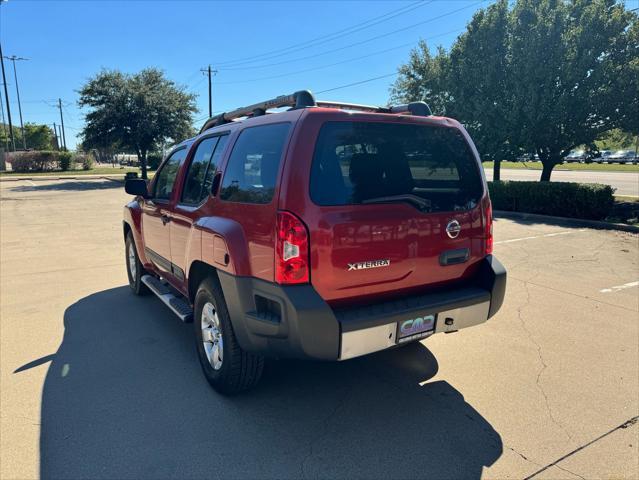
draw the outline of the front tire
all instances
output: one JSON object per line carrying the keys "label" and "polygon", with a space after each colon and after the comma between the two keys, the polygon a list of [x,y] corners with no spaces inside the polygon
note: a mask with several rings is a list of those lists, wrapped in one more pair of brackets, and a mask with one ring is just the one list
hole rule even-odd
{"label": "front tire", "polygon": [[144,295],[150,292],[148,288],[141,280],[141,277],[146,273],[139,259],[132,233],[129,230],[125,242],[125,254],[127,273],[130,288],[135,295]]}
{"label": "front tire", "polygon": [[228,311],[220,285],[215,278],[207,278],[200,284],[195,299],[194,323],[197,354],[204,374],[207,380],[214,389],[223,394],[234,394],[251,388],[257,384],[263,372],[264,358],[241,349],[234,334]]}

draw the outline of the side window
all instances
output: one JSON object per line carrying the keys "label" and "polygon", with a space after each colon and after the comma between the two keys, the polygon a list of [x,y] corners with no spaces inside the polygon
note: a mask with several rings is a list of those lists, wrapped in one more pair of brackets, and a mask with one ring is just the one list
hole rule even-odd
{"label": "side window", "polygon": [[233,148],[224,177],[220,194],[221,199],[234,202],[265,204],[272,200],[276,184],[278,172],[285,141],[290,127],[289,123],[281,123],[248,128],[242,131]]}
{"label": "side window", "polygon": [[154,186],[154,199],[169,200],[171,196],[180,163],[185,158],[187,150],[185,147],[179,150],[174,152],[164,164],[160,171],[156,175],[156,180]]}
{"label": "side window", "polygon": [[211,158],[218,142],[219,137],[211,137],[205,139],[198,145],[190,164],[182,194],[181,202],[189,204],[197,204],[207,195],[203,193],[203,186]]}
{"label": "side window", "polygon": [[197,147],[196,151],[190,165],[182,195],[182,202],[188,204],[199,204],[211,191],[214,177],[227,141],[228,135],[205,138]]}
{"label": "side window", "polygon": [[204,185],[203,189],[204,195],[208,195],[212,191],[213,181],[214,177],[221,160],[228,139],[228,135],[218,137],[219,139],[216,147],[210,162],[210,165],[205,177]]}

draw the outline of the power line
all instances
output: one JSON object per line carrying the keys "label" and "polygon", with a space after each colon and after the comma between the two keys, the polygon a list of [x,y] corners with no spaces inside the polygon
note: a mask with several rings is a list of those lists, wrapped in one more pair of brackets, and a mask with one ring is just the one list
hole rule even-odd
{"label": "power line", "polygon": [[311,58],[315,58],[357,46],[365,44],[378,39],[383,38],[429,23],[439,20],[450,15],[452,15],[469,8],[476,6],[484,2],[482,0],[434,17],[418,22],[414,24],[387,32],[364,40],[340,47],[328,50],[320,53],[272,63],[268,64],[240,67],[236,67],[220,68],[220,70],[242,70],[271,67],[307,59]]}
{"label": "power line", "polygon": [[[393,73],[391,73],[363,80],[347,84],[338,86],[323,90],[314,93],[317,94],[325,93],[362,84],[398,75],[398,71]],[[193,123],[197,123],[211,117],[205,116],[194,120]],[[213,112],[217,114],[222,112]]]}
{"label": "power line", "polygon": [[362,84],[381,79],[389,77],[398,75],[398,71],[393,73],[387,74],[375,77],[360,81],[347,84],[316,92],[315,93],[319,94],[333,91],[354,86]]}
{"label": "power line", "polygon": [[221,66],[225,65],[230,66],[248,63],[258,59],[268,59],[289,54],[295,51],[308,48],[331,41],[383,22],[433,2],[434,0],[426,2],[421,0],[391,11],[368,20],[334,32],[303,42],[279,49],[251,56],[219,63],[216,65]]}
{"label": "power line", "polygon": [[[234,81],[218,82],[219,85],[225,85],[249,83],[266,80],[281,78],[302,73],[323,69],[360,60],[406,47],[408,46],[415,45],[416,41],[407,42],[407,43],[386,49],[355,57],[345,60],[324,65],[286,73],[270,76]],[[460,32],[466,29],[457,29],[422,39],[424,40],[430,40],[454,33]]]}

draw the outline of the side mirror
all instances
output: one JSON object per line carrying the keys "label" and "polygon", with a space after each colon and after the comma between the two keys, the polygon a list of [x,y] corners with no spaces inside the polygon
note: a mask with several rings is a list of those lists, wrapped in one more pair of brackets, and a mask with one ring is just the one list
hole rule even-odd
{"label": "side mirror", "polygon": [[129,179],[125,181],[125,189],[126,193],[136,196],[140,196],[144,198],[149,198],[147,183],[144,179]]}

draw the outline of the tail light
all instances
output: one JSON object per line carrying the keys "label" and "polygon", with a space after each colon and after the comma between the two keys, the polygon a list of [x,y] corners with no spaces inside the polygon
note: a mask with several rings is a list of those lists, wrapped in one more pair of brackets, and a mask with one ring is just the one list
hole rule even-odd
{"label": "tail light", "polygon": [[275,248],[276,252],[275,257],[275,282],[282,284],[300,284],[309,282],[309,256],[308,235],[306,227],[301,220],[291,213],[282,211],[277,213],[277,235]]}
{"label": "tail light", "polygon": [[493,222],[492,205],[489,199],[486,204],[485,213],[485,236],[486,240],[485,247],[485,254],[492,254],[493,250]]}

